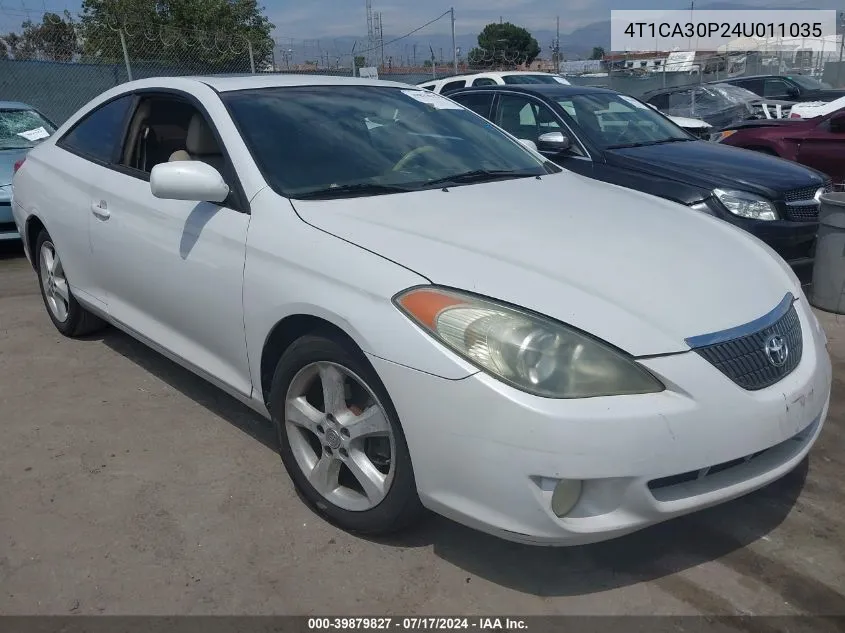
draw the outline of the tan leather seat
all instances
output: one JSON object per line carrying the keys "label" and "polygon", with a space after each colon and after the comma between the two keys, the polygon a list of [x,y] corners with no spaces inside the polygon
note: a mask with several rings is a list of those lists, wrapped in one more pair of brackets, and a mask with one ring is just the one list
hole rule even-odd
{"label": "tan leather seat", "polygon": [[216,139],[202,115],[197,113],[192,116],[189,125],[184,150],[177,150],[170,155],[169,162],[175,161],[194,160],[205,162],[220,171],[225,163]]}

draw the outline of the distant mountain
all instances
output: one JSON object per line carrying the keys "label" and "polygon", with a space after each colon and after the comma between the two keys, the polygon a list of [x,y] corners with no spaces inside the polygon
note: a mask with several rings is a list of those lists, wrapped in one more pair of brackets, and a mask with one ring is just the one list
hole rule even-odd
{"label": "distant mountain", "polygon": [[[421,65],[426,59],[431,59],[431,48],[437,60],[451,61],[451,35],[434,34],[429,36],[412,36],[385,46],[385,62],[392,56],[394,65],[416,62]],[[561,48],[565,58],[584,58],[591,54],[593,47],[599,46],[610,52],[610,19],[585,25],[568,33],[561,33]],[[329,52],[333,64],[336,56],[343,56],[343,64],[349,65],[349,53],[357,40],[356,55],[363,54],[367,46],[366,37],[349,36],[320,41],[321,51],[315,46],[312,50],[295,50],[293,56],[297,62],[320,59],[320,52]],[[841,9],[841,0],[791,0],[788,6],[766,6],[767,9],[793,10],[800,9]],[[713,2],[696,7],[697,10],[760,10],[761,6],[736,2]],[[551,56],[551,49],[556,33],[551,30],[532,30],[532,34],[541,46],[541,57],[548,60]],[[469,51],[477,45],[477,34],[456,34],[456,45],[461,51],[460,56],[465,58]],[[382,51],[373,51],[372,56],[374,62],[380,63]],[[389,42],[398,36],[385,34],[385,42]],[[280,46],[279,51],[284,50],[284,46]],[[518,16],[513,19],[518,23]]]}

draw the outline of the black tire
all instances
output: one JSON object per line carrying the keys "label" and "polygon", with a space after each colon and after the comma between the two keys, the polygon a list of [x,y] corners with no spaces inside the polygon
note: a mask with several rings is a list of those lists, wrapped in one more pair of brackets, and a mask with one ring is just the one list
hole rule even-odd
{"label": "black tire", "polygon": [[36,239],[33,257],[38,278],[42,299],[47,313],[57,330],[64,335],[70,337],[84,336],[93,333],[106,327],[106,323],[102,320],[88,311],[79,304],[68,287],[68,301],[67,316],[62,322],[54,315],[49,305],[43,277],[41,273],[41,252],[45,243],[52,244],[54,252],[59,252],[46,230],[42,230]]}
{"label": "black tire", "polygon": [[[395,409],[383,384],[361,352],[332,332],[318,332],[298,338],[285,352],[276,367],[269,399],[269,407],[277,433],[281,459],[301,498],[317,513],[336,526],[350,532],[374,536],[394,533],[410,527],[419,521],[425,512],[418,495],[408,447]],[[377,397],[385,410],[394,438],[395,447],[393,480],[389,491],[379,504],[368,510],[350,511],[333,504],[314,488],[296,461],[285,428],[285,400],[290,384],[299,371],[312,363],[321,361],[341,365],[362,379]]]}

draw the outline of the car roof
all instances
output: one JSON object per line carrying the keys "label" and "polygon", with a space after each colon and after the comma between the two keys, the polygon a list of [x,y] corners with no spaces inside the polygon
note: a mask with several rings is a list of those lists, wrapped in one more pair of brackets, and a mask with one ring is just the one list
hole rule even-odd
{"label": "car roof", "polygon": [[27,104],[21,102],[9,101],[0,101],[0,110],[33,110],[34,108]]}
{"label": "car roof", "polygon": [[704,85],[710,86],[728,83],[728,80],[716,80],[702,83],[693,83],[676,86],[669,88],[663,88],[655,89],[642,93],[643,97],[649,97],[661,94],[667,94],[697,87],[706,86]]}
{"label": "car roof", "polygon": [[548,97],[571,96],[582,94],[605,93],[620,94],[616,91],[604,88],[550,83],[548,84],[522,84],[492,85],[467,87],[448,92],[445,96],[472,91],[513,91],[539,95]]}
{"label": "car roof", "polygon": [[543,71],[480,71],[475,73],[454,75],[435,79],[427,79],[419,82],[415,85],[420,85],[435,84],[439,82],[447,83],[453,81],[470,79],[482,76],[496,76],[501,77],[519,75],[540,75],[559,76],[559,73],[550,73]]}
{"label": "car roof", "polygon": [[[284,74],[268,73],[266,74],[244,74],[197,76],[190,76],[177,78],[185,82],[201,83],[209,86],[219,92],[227,92],[254,89],[280,87],[313,86],[341,86],[345,85],[362,86],[400,87],[405,88],[414,87],[410,84],[376,79],[310,74]],[[155,84],[155,79],[146,79],[122,84],[121,88],[130,89],[136,87],[149,87]],[[167,78],[171,81],[176,78]]]}

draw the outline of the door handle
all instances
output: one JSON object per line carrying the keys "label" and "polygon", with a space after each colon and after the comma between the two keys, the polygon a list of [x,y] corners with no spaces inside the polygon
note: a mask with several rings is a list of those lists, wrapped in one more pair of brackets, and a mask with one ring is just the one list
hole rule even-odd
{"label": "door handle", "polygon": [[106,220],[110,218],[110,213],[107,208],[107,203],[103,200],[91,204],[91,209],[94,215],[101,219]]}

